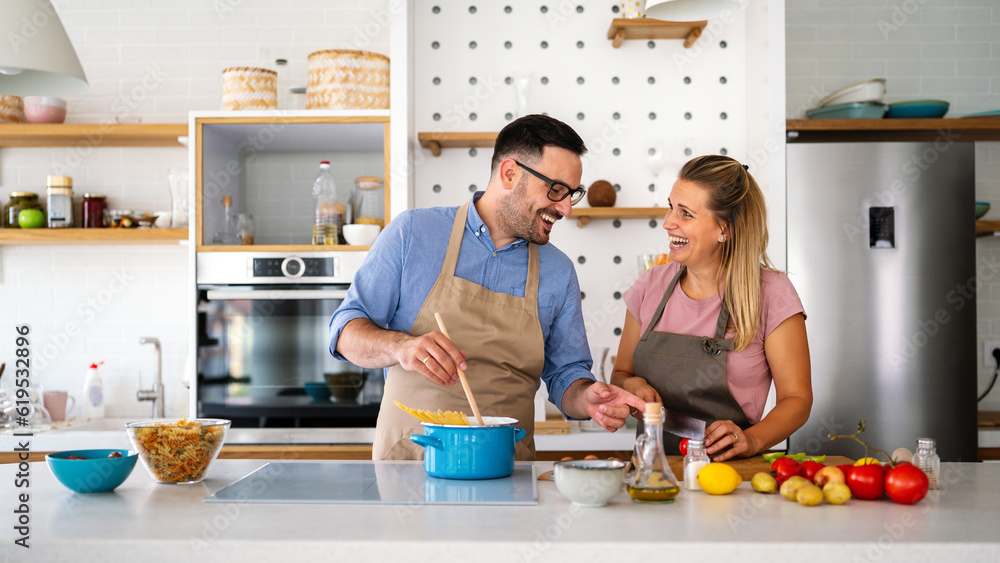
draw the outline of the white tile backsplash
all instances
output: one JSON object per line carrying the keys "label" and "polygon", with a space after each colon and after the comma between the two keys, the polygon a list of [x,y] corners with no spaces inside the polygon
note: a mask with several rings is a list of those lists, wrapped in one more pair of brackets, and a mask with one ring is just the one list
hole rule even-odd
{"label": "white tile backsplash", "polygon": [[[137,2],[133,0],[89,0],[56,3],[60,18],[73,42],[91,85],[85,93],[68,96],[68,123],[110,123],[116,115],[135,115],[147,123],[186,123],[189,111],[219,109],[222,90],[221,70],[228,66],[263,66],[275,69],[274,58],[285,57],[290,63],[278,72],[281,87],[306,83],[307,55],[314,50],[341,48],[389,53],[389,31],[387,26],[363,28],[388,6],[388,0],[351,1],[303,0],[291,4],[264,0]],[[106,361],[100,369],[108,402],[107,416],[142,417],[150,415],[151,404],[134,400],[141,376],[143,388],[151,385],[154,361],[153,346],[137,344],[140,336],[155,336],[161,340],[168,415],[187,415],[188,391],[180,381],[187,356],[190,290],[187,248],[179,245],[110,246],[0,246],[0,318],[5,321],[0,339],[0,357],[9,364],[2,385],[12,382],[13,325],[29,322],[32,329],[33,383],[49,389],[67,389],[79,399],[88,365],[96,361]],[[73,176],[77,215],[83,192],[106,193],[110,207],[145,210],[169,210],[168,168],[188,168],[188,152],[182,148],[91,148],[0,149],[0,201],[7,202],[9,191],[33,191],[45,198],[45,176],[58,172]],[[315,170],[303,177],[284,177],[291,189],[308,195]],[[280,181],[283,170],[276,170],[270,178]],[[116,281],[115,271],[126,280]]]}
{"label": "white tile backsplash", "polygon": [[[1000,33],[996,30],[1000,17],[1000,3],[995,0],[922,0],[918,2],[854,0],[821,3],[811,0],[786,0],[787,103],[788,117],[800,117],[819,102],[816,92],[829,93],[841,87],[875,77],[887,78],[887,103],[916,99],[942,99],[952,103],[947,117],[958,117],[975,112],[1000,109]],[[994,205],[986,219],[1000,219],[1000,142],[976,143],[976,195],[978,199]],[[977,295],[978,341],[1000,340],[1000,279],[983,278]],[[1000,237],[977,238],[977,261],[1000,260]],[[1000,410],[1000,389],[998,385],[980,405],[981,410]],[[993,372],[979,360],[979,390],[984,391]]]}

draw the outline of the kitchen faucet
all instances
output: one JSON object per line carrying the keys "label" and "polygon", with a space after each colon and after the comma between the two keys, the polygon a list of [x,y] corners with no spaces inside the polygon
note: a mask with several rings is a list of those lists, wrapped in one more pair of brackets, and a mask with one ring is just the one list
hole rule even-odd
{"label": "kitchen faucet", "polygon": [[156,363],[155,378],[152,390],[145,390],[141,389],[137,391],[136,396],[139,401],[153,401],[153,418],[165,418],[165,406],[164,387],[162,381],[162,358],[161,345],[158,338],[150,337],[140,337],[139,344],[151,344],[155,345]]}

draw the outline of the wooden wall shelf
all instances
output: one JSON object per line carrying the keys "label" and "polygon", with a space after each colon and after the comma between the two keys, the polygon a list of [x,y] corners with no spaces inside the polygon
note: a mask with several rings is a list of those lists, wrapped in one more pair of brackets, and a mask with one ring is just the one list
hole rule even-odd
{"label": "wooden wall shelf", "polygon": [[177,244],[188,239],[188,228],[137,228],[133,229],[109,228],[85,229],[81,228],[35,229],[12,229],[0,229],[0,246],[27,245],[101,245],[124,244]]}
{"label": "wooden wall shelf", "polygon": [[790,119],[786,121],[788,142],[847,142],[852,141],[869,142],[892,141],[935,141],[939,139],[950,142],[1000,141],[1000,118],[979,117],[975,118],[909,119]]}
{"label": "wooden wall shelf", "polygon": [[612,22],[607,34],[607,38],[612,40],[614,48],[619,48],[624,40],[684,39],[684,48],[690,48],[700,36],[702,31],[707,25],[707,20],[690,22],[679,22],[667,21],[650,18],[638,18],[634,19],[616,18]]}
{"label": "wooden wall shelf", "polygon": [[199,252],[306,252],[329,251],[368,251],[371,246],[341,245],[200,245],[195,249]]}
{"label": "wooden wall shelf", "polygon": [[90,147],[184,147],[179,137],[186,137],[188,133],[188,124],[0,124],[0,148],[26,147],[30,148],[47,147],[72,147],[80,145]]}
{"label": "wooden wall shelf", "polygon": [[662,207],[637,208],[595,207],[586,207],[582,208],[574,208],[570,218],[576,218],[578,227],[583,227],[590,223],[590,219],[620,219],[643,218],[661,218],[665,216],[667,209]]}
{"label": "wooden wall shelf", "polygon": [[992,220],[977,220],[975,224],[976,228],[976,236],[985,236],[992,235],[995,233],[1000,232],[1000,221]]}
{"label": "wooden wall shelf", "polygon": [[421,146],[430,150],[433,156],[440,156],[442,148],[457,148],[470,147],[490,148],[494,146],[498,132],[450,132],[446,133],[428,132],[418,133],[418,140]]}

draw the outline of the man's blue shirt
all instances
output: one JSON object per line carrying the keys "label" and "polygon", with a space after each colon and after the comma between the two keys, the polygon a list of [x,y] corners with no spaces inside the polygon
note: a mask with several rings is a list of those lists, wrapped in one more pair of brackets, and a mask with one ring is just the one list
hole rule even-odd
{"label": "man's blue shirt", "polygon": [[[442,268],[457,207],[440,207],[404,211],[384,228],[358,271],[345,299],[331,319],[330,351],[338,360],[347,360],[336,351],[337,341],[345,325],[354,318],[367,318],[380,327],[405,333],[409,333]],[[577,379],[594,379],[590,371],[592,364],[581,308],[579,283],[571,260],[551,244],[538,246],[539,272],[538,310],[544,342],[545,359],[542,377],[547,386],[550,401],[561,409],[563,392]],[[455,275],[493,291],[523,297],[527,278],[528,242],[519,239],[499,249],[495,248],[487,227],[472,204],[469,211]],[[473,197],[473,204],[485,192],[478,192]]]}

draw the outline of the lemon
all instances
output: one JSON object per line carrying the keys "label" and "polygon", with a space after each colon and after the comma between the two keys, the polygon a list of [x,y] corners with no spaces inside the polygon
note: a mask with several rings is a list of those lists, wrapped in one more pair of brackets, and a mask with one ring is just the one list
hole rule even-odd
{"label": "lemon", "polygon": [[735,490],[741,483],[742,479],[736,470],[724,463],[717,463],[713,462],[703,467],[699,472],[697,476],[698,485],[705,491],[714,495],[721,495],[728,494]]}
{"label": "lemon", "polygon": [[854,466],[860,466],[873,464],[876,465],[882,465],[876,458],[869,457],[865,457],[858,460],[854,463]]}

